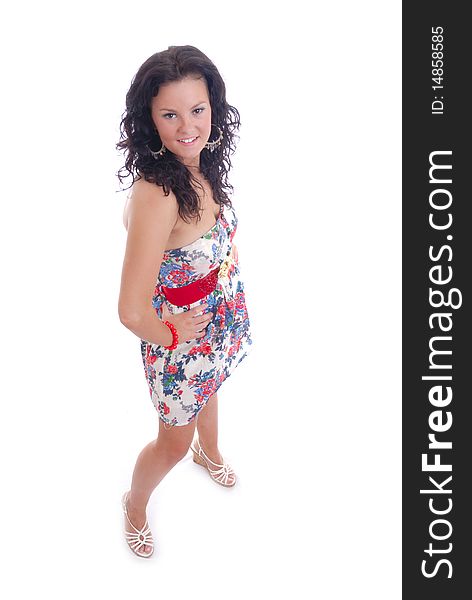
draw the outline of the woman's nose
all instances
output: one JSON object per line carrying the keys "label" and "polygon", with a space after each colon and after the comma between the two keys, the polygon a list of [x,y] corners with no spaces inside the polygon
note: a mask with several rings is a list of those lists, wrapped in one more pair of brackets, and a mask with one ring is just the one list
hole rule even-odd
{"label": "woman's nose", "polygon": [[181,118],[179,130],[184,135],[192,133],[191,117],[182,116]]}

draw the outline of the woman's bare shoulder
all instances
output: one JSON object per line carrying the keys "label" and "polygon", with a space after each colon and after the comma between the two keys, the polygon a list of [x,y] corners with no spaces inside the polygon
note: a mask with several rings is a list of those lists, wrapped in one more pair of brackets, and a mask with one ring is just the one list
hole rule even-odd
{"label": "woman's bare shoulder", "polygon": [[144,213],[148,216],[158,220],[163,218],[166,220],[173,219],[174,223],[178,220],[178,203],[174,193],[170,190],[169,194],[165,195],[163,187],[147,181],[143,179],[139,179],[134,182],[127,195],[123,215],[123,222],[126,229],[129,230],[129,221],[131,213]]}

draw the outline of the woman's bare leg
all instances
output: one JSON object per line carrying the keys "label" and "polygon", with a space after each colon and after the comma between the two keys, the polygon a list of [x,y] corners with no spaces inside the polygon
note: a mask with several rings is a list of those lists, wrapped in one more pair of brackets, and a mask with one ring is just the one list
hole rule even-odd
{"label": "woman's bare leg", "polygon": [[[209,399],[207,403],[199,413],[197,417],[197,423],[198,439],[203,451],[209,459],[217,464],[223,464],[223,458],[218,449],[218,397],[216,392]],[[228,483],[232,484],[234,476],[231,475],[228,478]]]}
{"label": "woman's bare leg", "polygon": [[[159,431],[158,438],[145,446],[138,456],[132,477],[131,489],[128,499],[127,508],[130,521],[138,529],[142,528],[146,520],[146,507],[153,491],[165,476],[187,453],[194,434],[196,424],[195,420],[184,426],[175,426],[165,430],[163,422],[159,417]],[[125,518],[125,527],[127,531],[134,531]],[[150,552],[151,547],[147,545],[142,548],[143,553]]]}

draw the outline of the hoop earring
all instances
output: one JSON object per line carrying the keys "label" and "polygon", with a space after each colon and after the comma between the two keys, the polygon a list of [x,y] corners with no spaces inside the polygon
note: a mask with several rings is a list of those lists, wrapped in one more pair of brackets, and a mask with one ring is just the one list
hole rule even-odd
{"label": "hoop earring", "polygon": [[214,124],[211,125],[214,125],[219,131],[219,138],[211,142],[207,142],[204,147],[204,148],[209,149],[211,153],[212,152],[221,144],[221,140],[223,139],[223,133],[221,129],[218,125]]}
{"label": "hoop earring", "polygon": [[154,159],[157,159],[162,156],[166,151],[167,150],[163,143],[162,146],[160,150],[158,151],[154,151],[150,149],[148,145],[146,145],[147,148]]}

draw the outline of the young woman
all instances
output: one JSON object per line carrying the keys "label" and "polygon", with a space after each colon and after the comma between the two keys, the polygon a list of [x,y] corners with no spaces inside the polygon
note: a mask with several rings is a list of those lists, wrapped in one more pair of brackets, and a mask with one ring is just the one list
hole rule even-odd
{"label": "young woman", "polygon": [[139,69],[126,96],[126,107],[120,127],[121,135],[117,148],[125,152],[125,164],[118,173],[120,182],[130,175],[133,182],[124,213],[124,223],[128,233],[122,275],[118,310],[120,321],[140,339],[142,359],[152,401],[159,415],[159,436],[147,445],[138,456],[130,489],[121,497],[125,518],[125,535],[130,548],[139,556],[150,557],[154,546],[146,515],[146,507],[152,492],[165,476],[192,449],[194,461],[205,467],[216,482],[230,487],[236,483],[235,473],[218,450],[217,392],[222,383],[249,352],[252,341],[237,253],[233,240],[237,226],[237,216],[227,193],[233,189],[227,179],[236,130],[240,127],[239,112],[227,103],[225,85],[216,67],[203,53],[193,46],[171,46],[166,50],[152,55]]}

